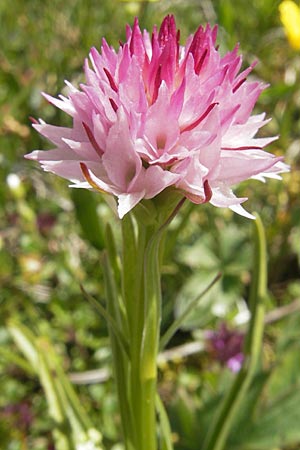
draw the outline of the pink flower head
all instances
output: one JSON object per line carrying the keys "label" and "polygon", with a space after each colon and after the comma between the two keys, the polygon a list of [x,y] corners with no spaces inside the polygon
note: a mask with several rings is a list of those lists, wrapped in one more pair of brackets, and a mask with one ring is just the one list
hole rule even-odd
{"label": "pink flower head", "polygon": [[120,46],[117,52],[103,40],[100,54],[94,47],[84,65],[86,82],[78,89],[67,82],[70,92],[68,97],[61,96],[57,99],[44,94],[47,100],[73,117],[73,128],[56,127],[40,121],[33,125],[37,131],[54,143],[55,149],[47,151],[36,150],[25,157],[39,161],[44,170],[52,172],[72,181],[74,187],[89,188],[118,197],[118,212],[120,219],[143,199],[151,199],[168,187],[172,186],[193,202],[198,204],[208,202],[218,207],[228,207],[245,216],[252,217],[240,205],[247,198],[237,198],[231,190],[231,186],[249,178],[264,180],[265,177],[280,178],[279,174],[289,169],[280,159],[262,149],[277,137],[255,138],[257,131],[268,122],[263,114],[249,116],[258,97],[266,86],[260,82],[245,80],[253,66],[241,72],[242,57],[238,55],[238,47],[222,57],[216,48],[217,27],[200,26],[194,35],[190,36],[184,46],[180,46],[174,16],[166,16],[159,31],[154,27],[151,37],[145,30],[142,34],[136,18],[132,29],[128,25],[126,42]]}

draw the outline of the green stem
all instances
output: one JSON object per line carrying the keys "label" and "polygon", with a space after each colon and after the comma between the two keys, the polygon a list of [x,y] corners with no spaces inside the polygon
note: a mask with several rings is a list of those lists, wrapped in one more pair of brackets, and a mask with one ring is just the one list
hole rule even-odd
{"label": "green stem", "polygon": [[160,269],[161,263],[161,245],[165,230],[185,202],[185,198],[181,198],[171,213],[164,222],[150,238],[145,249],[144,262],[144,326],[142,340],[140,373],[142,393],[141,397],[143,403],[142,408],[141,445],[140,450],[157,450],[156,421],[155,412],[157,380],[157,358],[159,346],[162,300],[161,297],[161,273]]}
{"label": "green stem", "polygon": [[250,307],[251,317],[248,332],[245,339],[244,352],[245,357],[243,366],[233,383],[230,390],[222,402],[216,418],[212,424],[207,434],[202,450],[224,450],[232,425],[235,419],[253,378],[261,352],[263,335],[264,321],[264,304],[267,288],[267,261],[265,235],[262,222],[257,214],[254,224],[254,236],[255,246],[253,276],[250,298]]}
{"label": "green stem", "polygon": [[[143,412],[145,407],[144,394],[144,386],[141,379],[142,351],[142,347],[143,333],[145,325],[145,316],[144,311],[145,305],[144,290],[145,282],[143,266],[146,246],[153,232],[152,227],[146,227],[138,223],[138,234],[137,239],[138,243],[134,261],[134,266],[132,262],[131,268],[135,273],[135,280],[131,287],[128,286],[132,296],[131,309],[128,309],[128,315],[131,319],[131,325],[130,329],[131,333],[130,344],[131,359],[130,376],[130,403],[132,404],[133,418],[136,430],[135,443],[135,448],[141,450],[148,445],[148,440],[144,438],[142,430],[144,429],[143,422]],[[122,252],[128,252],[129,247],[125,247]],[[129,270],[129,265],[125,270]]]}
{"label": "green stem", "polygon": [[[129,213],[122,220],[122,268],[119,273],[114,245],[110,245],[109,256],[112,266],[105,265],[106,292],[108,309],[108,314],[101,314],[109,317],[110,336],[112,344],[113,360],[126,450],[157,450],[156,396],[157,372],[157,357],[159,344],[161,313],[160,258],[162,239],[165,230],[184,202],[184,197],[177,204],[165,221],[161,215],[151,218],[151,210],[144,211],[141,204],[139,210],[139,217]],[[121,280],[114,279],[113,273],[120,274]],[[147,221],[139,220],[143,216],[147,215]],[[163,441],[170,442],[166,435],[166,430]],[[118,316],[118,311],[121,307],[123,314]],[[107,237],[112,240],[112,232]],[[164,424],[167,419],[164,415]],[[120,345],[126,338],[126,342]],[[168,429],[165,425],[164,430]]]}
{"label": "green stem", "polygon": [[[153,269],[153,264],[151,260],[149,268],[149,243],[154,242],[154,258],[157,262],[160,240],[153,239],[156,234],[153,225],[146,226],[138,222],[137,235],[129,223],[129,219],[122,224],[123,238],[123,279],[122,284],[129,326],[130,356],[130,362],[127,375],[128,385],[128,402],[131,406],[132,419],[135,432],[133,438],[135,450],[156,450],[156,429],[155,410],[157,345],[152,345],[154,338],[159,332],[160,313],[157,309],[157,302],[160,306],[160,273],[157,265],[155,279],[150,275]],[[150,380],[144,376],[145,371],[149,374],[147,363],[144,358],[145,345],[155,371],[154,376],[152,369]],[[150,327],[152,333],[150,338],[149,333]],[[150,299],[150,289],[153,294]],[[151,279],[149,284],[149,276]]]}
{"label": "green stem", "polygon": [[142,440],[149,445],[141,447],[146,450],[156,450],[157,446],[155,410],[155,402],[157,375],[157,359],[159,340],[159,335],[161,316],[161,296],[159,255],[162,233],[159,233],[152,237],[147,246],[145,254],[144,271],[144,314],[145,320],[142,344],[140,378],[141,376],[143,405],[142,416],[143,420],[142,427]]}

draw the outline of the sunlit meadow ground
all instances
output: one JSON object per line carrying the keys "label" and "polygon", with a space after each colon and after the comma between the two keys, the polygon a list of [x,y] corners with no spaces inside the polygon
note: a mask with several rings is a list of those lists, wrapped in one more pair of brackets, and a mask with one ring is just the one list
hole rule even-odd
{"label": "sunlit meadow ground", "polygon": [[[34,164],[23,159],[23,155],[36,148],[47,148],[47,144],[30,127],[29,116],[40,117],[53,124],[68,124],[68,119],[42,99],[40,90],[55,95],[64,89],[64,79],[80,82],[83,61],[92,45],[99,47],[103,35],[113,46],[124,38],[124,27],[138,14],[142,27],[150,28],[168,13],[175,13],[183,40],[203,22],[219,23],[219,42],[222,53],[239,42],[245,65],[258,60],[252,76],[269,82],[271,86],[261,96],[256,112],[266,111],[272,120],[261,133],[280,135],[269,150],[284,157],[293,169],[281,182],[274,180],[264,185],[256,181],[242,184],[238,191],[241,196],[250,196],[245,208],[260,213],[266,227],[269,257],[269,285],[268,312],[300,299],[299,265],[300,251],[300,83],[300,54],[290,48],[279,20],[278,1],[258,0],[245,4],[244,0],[203,1],[195,0],[144,2],[119,2],[115,0],[14,0],[1,0],[0,6],[0,334],[0,448],[12,450],[44,450],[52,448],[51,427],[45,400],[38,381],[31,372],[10,338],[6,328],[7,320],[17,318],[37,334],[46,335],[53,341],[68,373],[110,367],[110,355],[105,324],[81,295],[79,282],[96,297],[103,298],[101,263],[98,249],[102,248],[101,225],[112,219],[100,196],[69,190],[66,182],[42,172]],[[163,327],[203,288],[220,269],[223,273],[222,282],[189,318],[182,332],[173,339],[170,347],[201,339],[204,329],[215,329],[225,320],[232,329],[242,325],[251,277],[251,221],[209,206],[189,206],[184,212],[188,218],[186,225],[171,249],[164,270],[163,284],[165,308]],[[264,350],[264,374],[276,366],[259,400],[263,406],[273,405],[272,413],[262,414],[261,422],[246,429],[243,436],[233,435],[228,449],[270,450],[274,448],[295,449],[300,441],[300,303],[293,303],[296,311],[291,315],[280,309],[281,319],[266,326]],[[160,391],[169,409],[178,450],[199,450],[201,425],[210,420],[199,413],[216,403],[215,396],[233,377],[227,370],[221,372],[221,366],[207,350],[188,358],[177,359],[161,366]],[[115,398],[110,377],[105,383],[77,386],[82,402],[103,434],[108,448],[119,439]],[[291,389],[297,402],[292,405],[288,393]],[[279,439],[273,438],[279,429],[283,430]],[[86,216],[91,219],[87,228]]]}

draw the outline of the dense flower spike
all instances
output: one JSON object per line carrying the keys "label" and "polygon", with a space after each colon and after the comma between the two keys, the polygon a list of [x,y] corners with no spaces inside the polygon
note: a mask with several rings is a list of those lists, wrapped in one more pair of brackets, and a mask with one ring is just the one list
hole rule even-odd
{"label": "dense flower spike", "polygon": [[250,116],[256,100],[266,85],[256,81],[245,80],[252,67],[240,72],[242,61],[237,48],[221,57],[216,47],[217,27],[199,27],[195,34],[189,37],[185,46],[179,46],[179,36],[173,16],[166,16],[158,32],[155,26],[151,37],[145,30],[142,34],[136,19],[132,28],[127,27],[127,39],[117,52],[103,40],[100,54],[94,47],[84,65],[86,83],[78,89],[67,82],[71,92],[68,97],[60,96],[58,100],[44,94],[48,101],[73,117],[73,128],[51,126],[42,121],[32,126],[41,134],[53,142],[56,148],[48,151],[33,151],[27,158],[39,161],[44,169],[70,180],[75,187],[92,188],[118,197],[118,212],[120,219],[143,199],[151,199],[171,185],[196,204],[208,202],[218,207],[227,207],[246,216],[250,216],[240,205],[246,198],[236,198],[230,187],[250,177],[262,180],[266,177],[276,178],[289,168],[280,160],[262,149],[276,138],[254,138],[257,131],[268,122],[263,114]]}

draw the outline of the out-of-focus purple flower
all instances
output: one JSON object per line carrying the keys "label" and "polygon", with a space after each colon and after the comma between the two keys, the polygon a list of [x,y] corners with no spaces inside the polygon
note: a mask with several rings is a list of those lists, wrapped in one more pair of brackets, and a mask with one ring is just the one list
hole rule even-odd
{"label": "out-of-focus purple flower", "polygon": [[232,186],[246,179],[253,178],[264,181],[265,177],[280,178],[279,174],[288,170],[282,159],[262,150],[277,137],[254,138],[258,130],[268,122],[263,114],[250,116],[258,97],[266,85],[258,81],[247,81],[247,77],[255,64],[241,72],[242,57],[238,55],[238,47],[221,57],[216,45],[217,27],[199,27],[195,34],[190,36],[183,47],[179,42],[180,35],[173,16],[166,16],[159,30],[154,27],[151,37],[146,31],[142,32],[136,19],[132,28],[128,26],[126,43],[120,45],[117,52],[103,40],[100,54],[94,47],[84,65],[86,84],[82,84],[79,89],[67,82],[70,92],[68,97],[62,96],[58,99],[44,94],[48,101],[74,118],[72,128],[57,127],[41,121],[32,126],[55,145],[53,150],[32,152],[27,158],[39,161],[44,170],[52,172],[71,181],[75,187],[87,188],[110,194],[118,198],[118,212],[120,219],[143,199],[151,199],[170,186],[196,204],[208,202],[217,207],[227,207],[247,217],[253,217],[240,206],[247,198],[237,198],[231,190]]}
{"label": "out-of-focus purple flower", "polygon": [[37,226],[41,234],[47,234],[55,224],[56,222],[56,216],[50,213],[49,213],[45,212],[47,213],[42,213],[38,214],[37,219]]}
{"label": "out-of-focus purple flower", "polygon": [[226,324],[222,323],[217,331],[206,331],[206,337],[207,349],[213,358],[220,362],[222,366],[227,366],[230,370],[234,372],[238,372],[241,368],[244,358],[243,352],[242,351],[244,339],[244,335],[240,333],[235,330],[229,330]]}
{"label": "out-of-focus purple flower", "polygon": [[11,421],[15,426],[20,428],[25,431],[28,430],[33,420],[33,414],[30,406],[28,402],[24,401],[16,404],[10,404],[5,406],[1,411],[1,415]]}

